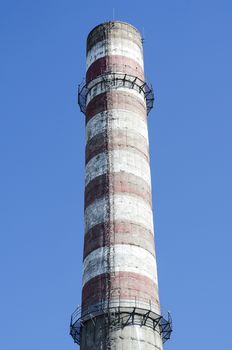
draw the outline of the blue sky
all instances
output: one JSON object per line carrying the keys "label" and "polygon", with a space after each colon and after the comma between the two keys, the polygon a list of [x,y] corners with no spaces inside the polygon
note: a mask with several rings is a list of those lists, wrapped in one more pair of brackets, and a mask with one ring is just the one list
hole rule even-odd
{"label": "blue sky", "polygon": [[85,66],[85,42],[88,32],[98,23],[111,19],[115,7],[115,18],[130,22],[144,32],[145,72],[155,91],[156,104],[149,116],[150,145],[156,239],[161,302],[164,309],[172,311],[174,330],[172,340],[164,347],[171,350],[228,349],[232,348],[231,331],[231,296],[232,292],[231,269],[232,219],[231,211],[232,185],[231,145],[232,111],[231,95],[232,91],[232,52],[231,43],[232,21],[232,1],[184,0],[168,1],[73,1],[49,0],[31,1],[1,0],[0,7],[1,82],[0,89],[0,157],[1,161],[0,182],[0,232],[1,236],[0,255],[1,297],[0,304],[0,349],[40,350],[53,349],[59,350],[76,348],[68,334],[70,315],[80,301],[83,234],[84,118],[77,105],[77,84],[83,79]]}

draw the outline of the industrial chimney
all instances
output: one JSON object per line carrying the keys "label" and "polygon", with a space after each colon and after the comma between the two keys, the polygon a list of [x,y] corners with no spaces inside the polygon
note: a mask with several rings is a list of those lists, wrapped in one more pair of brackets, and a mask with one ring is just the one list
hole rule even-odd
{"label": "industrial chimney", "polygon": [[108,349],[121,350],[161,350],[165,341],[170,338],[172,328],[170,315],[165,319],[161,314],[159,300],[156,261],[154,245],[154,236],[147,122],[147,116],[153,105],[154,97],[152,89],[144,80],[143,47],[141,35],[137,29],[128,23],[117,21],[111,21],[99,25],[90,32],[87,39],[87,65],[85,82],[79,86],[78,99],[81,111],[85,114],[86,120],[85,223],[83,263],[82,304],[72,315],[70,331],[75,343],[80,345],[81,350],[104,350]]}

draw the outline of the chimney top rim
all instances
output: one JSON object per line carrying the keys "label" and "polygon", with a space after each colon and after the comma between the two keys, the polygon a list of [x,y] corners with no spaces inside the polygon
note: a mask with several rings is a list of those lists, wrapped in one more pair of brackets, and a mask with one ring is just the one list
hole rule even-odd
{"label": "chimney top rim", "polygon": [[95,30],[99,27],[107,25],[107,24],[111,24],[118,23],[127,25],[127,26],[132,28],[141,36],[142,36],[141,32],[133,25],[125,21],[117,20],[110,20],[108,21],[107,21],[100,23],[92,28],[89,33],[87,39],[88,41],[88,39]]}

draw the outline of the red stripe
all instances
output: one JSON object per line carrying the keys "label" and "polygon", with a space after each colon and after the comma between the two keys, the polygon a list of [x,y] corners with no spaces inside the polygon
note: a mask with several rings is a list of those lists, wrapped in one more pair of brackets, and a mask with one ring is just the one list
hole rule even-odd
{"label": "red stripe", "polygon": [[120,172],[118,173],[103,174],[98,176],[89,182],[85,189],[85,208],[87,207],[97,199],[98,199],[109,193],[126,193],[133,194],[140,197],[152,206],[151,190],[148,184],[141,178],[131,173],[126,173]]}
{"label": "red stripe", "polygon": [[112,72],[123,73],[135,76],[142,80],[144,80],[144,75],[143,68],[134,60],[126,56],[118,55],[108,55],[98,59],[91,64],[86,73],[86,82],[88,83],[92,80],[96,78],[98,76],[107,72]]}
{"label": "red stripe", "polygon": [[147,277],[143,275],[129,272],[117,272],[114,274],[102,274],[95,277],[86,283],[82,290],[82,305],[83,307],[92,305],[100,302],[106,300],[110,290],[110,299],[119,298],[121,300],[125,299],[148,302],[150,301],[155,305],[159,306],[157,285],[153,281]]}
{"label": "red stripe", "polygon": [[91,139],[90,139],[86,145],[86,164],[95,156],[106,151],[110,151],[118,149],[125,149],[130,150],[142,156],[145,160],[149,162],[149,151],[147,141],[144,137],[137,133],[127,130],[113,129],[107,134],[106,132],[97,134]]}
{"label": "red stripe", "polygon": [[116,221],[108,223],[102,223],[98,224],[93,227],[85,234],[84,241],[84,255],[83,260],[90,253],[96,249],[106,246],[110,244],[129,244],[139,246],[145,249],[154,255],[154,237],[152,232],[143,226],[129,221],[123,220],[125,221]]}
{"label": "red stripe", "polygon": [[96,114],[107,110],[114,109],[121,109],[126,110],[140,114],[142,119],[147,120],[146,105],[138,98],[127,92],[113,90],[115,91],[101,93],[93,98],[88,104],[86,108],[86,123]]}

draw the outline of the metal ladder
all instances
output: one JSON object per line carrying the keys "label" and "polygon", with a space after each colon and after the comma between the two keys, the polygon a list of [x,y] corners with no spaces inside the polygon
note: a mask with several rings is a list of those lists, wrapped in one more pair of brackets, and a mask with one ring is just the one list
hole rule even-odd
{"label": "metal ladder", "polygon": [[[105,144],[107,164],[105,193],[106,203],[106,214],[104,231],[106,248],[105,250],[107,267],[108,271],[108,274],[106,274],[106,293],[108,313],[108,317],[106,327],[106,341],[105,348],[110,350],[112,347],[110,336],[112,324],[112,315],[110,311],[110,305],[112,289],[111,289],[113,280],[115,275],[114,268],[115,261],[114,256],[114,246],[115,241],[114,232],[114,201],[113,188],[114,184],[113,181],[112,164],[113,158],[112,160],[111,144],[112,130],[111,111],[113,102],[112,97],[110,93],[112,90],[112,83],[105,87],[107,92],[108,92],[105,103],[106,110],[108,111],[106,117],[106,123]],[[107,24],[106,31],[106,40],[110,39],[109,38],[109,34],[111,30],[111,24]]]}

